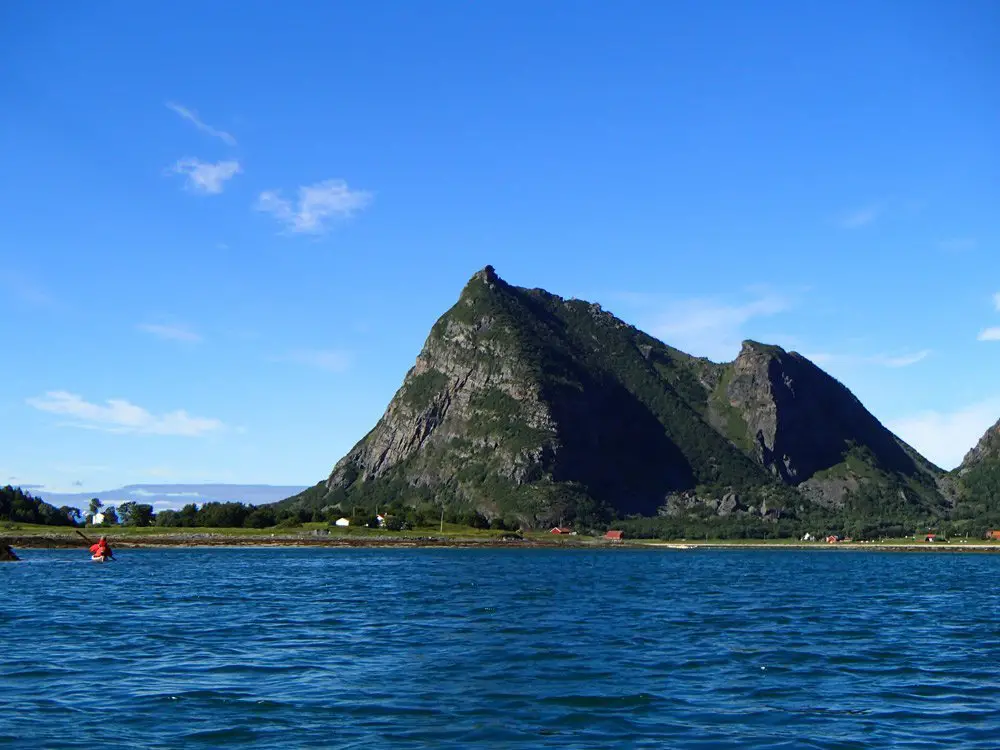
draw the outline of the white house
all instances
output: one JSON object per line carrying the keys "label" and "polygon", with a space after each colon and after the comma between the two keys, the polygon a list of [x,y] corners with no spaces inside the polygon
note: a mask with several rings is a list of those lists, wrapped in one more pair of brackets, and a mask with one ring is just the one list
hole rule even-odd
{"label": "white house", "polygon": [[384,527],[385,525],[386,520],[386,516],[379,514],[377,515],[376,516],[377,522],[379,527]]}
{"label": "white house", "polygon": [[96,513],[92,516],[91,521],[92,525],[101,525],[105,519],[105,515],[102,513]]}
{"label": "white house", "polygon": [[339,527],[346,527],[350,525],[349,519],[342,517],[335,521],[335,525]]}

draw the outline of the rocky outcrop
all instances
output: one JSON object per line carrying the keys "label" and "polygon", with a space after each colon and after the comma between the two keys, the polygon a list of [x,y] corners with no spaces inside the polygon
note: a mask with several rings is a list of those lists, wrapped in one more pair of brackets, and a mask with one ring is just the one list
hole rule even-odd
{"label": "rocky outcrop", "polygon": [[852,445],[863,446],[871,452],[880,467],[909,474],[918,471],[915,462],[891,432],[876,419],[845,386],[796,352],[789,353],[778,347],[747,341],[731,367],[725,392],[730,405],[738,410],[746,426],[755,459],[788,484],[800,484],[821,471],[841,463]]}
{"label": "rocky outcrop", "polygon": [[1000,460],[1000,419],[982,437],[975,446],[965,456],[959,468],[960,474],[965,472],[982,463],[989,460]]}
{"label": "rocky outcrop", "polygon": [[[425,342],[421,352],[376,427],[336,464],[326,485],[331,490],[381,478],[407,463],[408,483],[432,487],[447,482],[460,462],[489,451],[495,455],[485,457],[493,472],[518,484],[544,474],[543,460],[547,448],[551,449],[555,439],[552,412],[541,399],[539,383],[523,365],[500,309],[493,309],[483,300],[504,293],[505,285],[489,266],[472,277],[456,308],[437,323]],[[529,444],[503,441],[482,424],[494,417],[519,426],[537,438]],[[442,460],[442,452],[452,451],[454,460]]]}
{"label": "rocky outcrop", "polygon": [[8,545],[4,544],[0,544],[0,562],[18,561],[19,559],[12,548]]}

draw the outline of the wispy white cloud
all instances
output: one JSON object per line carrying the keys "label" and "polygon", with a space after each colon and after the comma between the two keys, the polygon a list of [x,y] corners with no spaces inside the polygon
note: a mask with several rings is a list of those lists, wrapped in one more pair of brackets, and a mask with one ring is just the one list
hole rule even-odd
{"label": "wispy white cloud", "polygon": [[977,340],[985,342],[1000,341],[1000,327],[990,327],[981,331],[977,336]]}
{"label": "wispy white cloud", "polygon": [[187,177],[187,187],[195,192],[205,194],[218,194],[223,191],[224,183],[242,171],[240,164],[237,160],[229,160],[212,163],[203,162],[193,157],[187,157],[180,160],[167,170],[170,174],[179,174]]}
{"label": "wispy white cloud", "polygon": [[348,370],[354,360],[350,352],[339,350],[296,350],[287,355],[284,360],[333,372],[342,372]]}
{"label": "wispy white cloud", "polygon": [[195,111],[176,103],[168,102],[166,106],[180,116],[195,125],[199,130],[222,140],[228,145],[233,146],[237,145],[236,139],[229,133],[219,130],[203,122],[199,117]]}
{"label": "wispy white cloud", "polygon": [[369,205],[373,197],[371,193],[363,190],[352,190],[344,180],[332,179],[298,188],[298,198],[296,203],[282,197],[279,191],[271,190],[260,193],[255,208],[260,211],[271,214],[292,233],[321,234],[327,231],[331,220],[338,218],[348,218]]}
{"label": "wispy white cloud", "polygon": [[932,353],[928,348],[920,351],[908,354],[896,355],[876,355],[870,359],[873,363],[882,365],[893,368],[907,367],[920,362],[927,358]]}
{"label": "wispy white cloud", "polygon": [[878,219],[882,212],[881,206],[873,205],[852,211],[842,216],[839,223],[843,228],[852,229],[860,228],[871,224]]}
{"label": "wispy white cloud", "polygon": [[71,426],[113,432],[195,437],[224,429],[224,425],[219,419],[191,416],[184,409],[157,415],[124,399],[108,399],[103,405],[88,402],[78,395],[64,391],[49,391],[44,396],[30,398],[25,401],[30,406],[41,411],[70,417],[77,421],[67,424]]}
{"label": "wispy white cloud", "polygon": [[773,293],[759,292],[756,296],[742,303],[732,303],[713,298],[677,299],[658,305],[650,298],[644,299],[643,295],[629,295],[633,304],[638,302],[644,307],[660,307],[657,311],[640,316],[640,327],[669,344],[689,353],[719,361],[732,359],[739,351],[741,342],[746,336],[747,325],[755,319],[770,317],[789,310],[793,305],[792,299]]}
{"label": "wispy white cloud", "polygon": [[146,323],[135,326],[139,330],[164,339],[178,341],[197,343],[202,341],[202,336],[195,332],[181,325],[157,324],[144,324]]}
{"label": "wispy white cloud", "polygon": [[950,412],[926,411],[888,421],[886,426],[928,458],[941,467],[949,470],[959,465],[964,456],[996,421],[1000,413],[1000,396],[962,407]]}
{"label": "wispy white cloud", "polygon": [[943,250],[947,252],[957,253],[975,249],[979,243],[975,238],[965,237],[956,237],[943,240],[939,243],[939,247]]}
{"label": "wispy white cloud", "polygon": [[993,303],[996,310],[1000,312],[1000,292],[993,294]]}
{"label": "wispy white cloud", "polygon": [[841,354],[826,352],[802,352],[802,355],[814,363],[821,366],[838,365],[874,365],[892,368],[899,368],[911,366],[924,360],[932,354],[932,350],[926,349],[914,352],[891,354],[882,353],[873,355]]}

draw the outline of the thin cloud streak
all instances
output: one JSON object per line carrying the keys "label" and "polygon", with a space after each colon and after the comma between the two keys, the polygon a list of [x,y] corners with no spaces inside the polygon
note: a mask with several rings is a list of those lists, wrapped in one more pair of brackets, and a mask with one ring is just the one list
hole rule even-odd
{"label": "thin cloud streak", "polygon": [[49,391],[43,396],[26,399],[26,404],[40,411],[71,417],[78,421],[64,424],[66,426],[110,432],[195,437],[223,430],[224,425],[219,419],[191,416],[184,409],[157,415],[124,399],[109,399],[102,405],[85,401],[81,396],[67,391]]}
{"label": "thin cloud streak", "polygon": [[284,358],[285,360],[335,373],[345,372],[353,364],[353,357],[350,352],[339,350],[297,350],[292,352]]}
{"label": "thin cloud streak", "polygon": [[178,325],[146,324],[137,324],[136,329],[163,339],[177,341],[197,343],[203,340],[201,335],[182,326]]}
{"label": "thin cloud streak", "polygon": [[849,213],[841,218],[840,224],[843,228],[852,229],[860,228],[871,224],[878,219],[882,211],[880,207],[876,206],[869,206]]}
{"label": "thin cloud streak", "polygon": [[193,110],[178,104],[169,101],[165,106],[180,116],[193,124],[201,131],[218,138],[230,146],[237,146],[237,141],[230,133],[219,130],[203,122]]}
{"label": "thin cloud streak", "polygon": [[1000,327],[990,327],[981,331],[977,337],[977,340],[984,342],[1000,341]]}
{"label": "thin cloud streak", "polygon": [[893,355],[885,354],[865,355],[838,354],[827,352],[802,352],[802,355],[814,363],[821,366],[838,365],[874,365],[892,368],[901,368],[911,366],[923,361],[933,353],[929,348],[912,353]]}
{"label": "thin cloud streak", "polygon": [[878,355],[871,360],[877,364],[881,364],[887,367],[894,368],[906,367],[921,362],[931,354],[931,350],[922,350],[912,354],[897,356]]}
{"label": "thin cloud streak", "polygon": [[739,351],[741,343],[746,337],[745,328],[752,320],[776,315],[791,309],[793,302],[784,296],[766,293],[742,304],[730,304],[714,299],[692,299],[671,301],[662,311],[646,316],[640,327],[670,345],[697,356],[704,356],[716,361],[730,361]]}

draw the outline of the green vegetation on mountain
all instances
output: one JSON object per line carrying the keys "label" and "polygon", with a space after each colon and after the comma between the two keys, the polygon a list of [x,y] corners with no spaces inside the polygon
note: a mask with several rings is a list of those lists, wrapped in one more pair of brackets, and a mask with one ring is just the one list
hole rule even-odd
{"label": "green vegetation on mountain", "polygon": [[1000,529],[1000,420],[987,431],[979,442],[965,457],[962,463],[954,473],[956,480],[958,498],[954,514],[956,525],[974,535],[978,535],[988,529]]}

